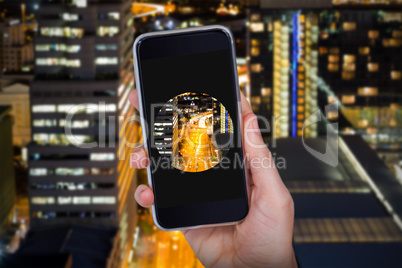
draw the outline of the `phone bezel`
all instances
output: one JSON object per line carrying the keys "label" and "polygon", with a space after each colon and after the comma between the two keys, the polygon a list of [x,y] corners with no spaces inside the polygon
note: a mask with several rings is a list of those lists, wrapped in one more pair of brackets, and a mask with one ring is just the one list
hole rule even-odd
{"label": "phone bezel", "polygon": [[[143,40],[150,38],[164,37],[169,36],[184,34],[201,33],[211,31],[221,31],[228,37],[230,45],[232,65],[235,78],[238,77],[236,65],[235,44],[233,36],[229,29],[223,26],[217,25],[210,26],[206,26],[183,29],[146,33],[137,37],[133,45],[133,61],[139,105],[140,114],[144,115],[145,111],[142,94],[140,71],[139,73],[140,62],[138,52],[139,46]],[[243,173],[245,178],[244,187],[246,188],[245,191],[246,212],[243,218],[237,221],[226,222],[210,224],[195,225],[191,226],[170,228],[163,227],[160,223],[157,214],[155,205],[151,206],[153,219],[156,226],[160,229],[166,231],[186,230],[204,227],[212,227],[237,224],[244,220],[248,213],[248,209],[250,201],[249,184],[249,171],[245,169]],[[241,137],[241,148],[243,152],[243,161],[247,161],[244,156],[243,136],[244,138],[243,128],[240,92],[238,79],[234,79],[234,83],[236,92],[237,106],[237,110],[239,122],[239,126],[238,126]],[[142,130],[144,148],[148,151],[148,137],[149,133],[145,126]],[[153,184],[151,166],[147,166],[147,176],[149,187],[153,188]],[[140,116],[141,123],[143,126],[147,125],[144,116]],[[245,168],[248,165],[244,165]],[[205,203],[201,205],[206,205]]]}

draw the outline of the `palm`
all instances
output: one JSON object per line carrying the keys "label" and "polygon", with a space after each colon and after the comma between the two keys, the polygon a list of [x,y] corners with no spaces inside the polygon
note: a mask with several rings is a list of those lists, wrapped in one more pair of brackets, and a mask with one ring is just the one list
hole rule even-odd
{"label": "palm", "polygon": [[[272,260],[271,266],[275,267],[281,263],[283,254],[283,242],[284,240],[292,241],[288,237],[292,235],[293,219],[293,210],[286,206],[290,204],[283,204],[283,206],[279,211],[277,206],[273,206],[269,214],[261,210],[264,200],[264,196],[260,196],[255,186],[252,193],[251,205],[248,217],[241,224],[229,226],[189,230],[183,232],[188,242],[202,263],[207,267],[266,267],[266,258]],[[277,212],[281,212],[282,216],[278,217]],[[269,212],[269,207],[264,209]]]}

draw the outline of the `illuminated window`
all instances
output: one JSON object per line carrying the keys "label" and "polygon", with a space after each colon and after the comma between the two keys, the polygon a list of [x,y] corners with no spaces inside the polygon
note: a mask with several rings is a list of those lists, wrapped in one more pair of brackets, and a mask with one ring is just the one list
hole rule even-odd
{"label": "illuminated window", "polygon": [[370,30],[368,33],[368,37],[372,39],[376,39],[380,37],[379,36],[380,34],[378,30]]}
{"label": "illuminated window", "polygon": [[257,73],[261,72],[262,70],[263,69],[261,64],[259,63],[255,63],[257,64],[251,64],[251,71]]}
{"label": "illuminated window", "polygon": [[64,35],[65,37],[74,38],[81,38],[84,34],[84,30],[80,28],[75,28],[65,27],[64,30],[65,34]]}
{"label": "illuminated window", "polygon": [[343,69],[344,71],[348,71],[350,72],[355,71],[355,64],[353,63],[344,63],[343,65]]}
{"label": "illuminated window", "polygon": [[88,170],[83,168],[66,168],[60,167],[55,169],[55,174],[58,175],[64,176],[68,175],[75,176],[80,176],[84,175],[88,173]]}
{"label": "illuminated window", "polygon": [[79,128],[85,128],[89,127],[89,120],[78,120],[68,121],[66,124],[66,120],[62,119],[60,121],[60,126],[62,127]]}
{"label": "illuminated window", "polygon": [[32,108],[32,112],[35,113],[43,113],[56,112],[56,106],[54,105],[48,104],[46,105],[33,105]]}
{"label": "illuminated window", "polygon": [[351,55],[345,54],[343,57],[344,64],[345,63],[354,63],[356,59],[355,55]]}
{"label": "illuminated window", "polygon": [[377,63],[368,63],[367,66],[368,71],[371,72],[377,72],[379,69],[379,64]]}
{"label": "illuminated window", "polygon": [[72,109],[75,105],[76,104],[59,104],[57,107],[57,111],[61,113],[66,113]]}
{"label": "illuminated window", "polygon": [[74,196],[73,199],[73,204],[90,204],[90,197],[88,196]]}
{"label": "illuminated window", "polygon": [[102,168],[104,169],[96,168],[91,168],[91,174],[94,175],[112,175],[114,173],[114,169],[112,168]]}
{"label": "illuminated window", "polygon": [[254,46],[260,46],[261,44],[260,40],[256,39],[251,39],[251,45]]}
{"label": "illuminated window", "polygon": [[84,8],[87,7],[87,0],[72,0],[72,3],[76,5],[76,7],[80,8]]}
{"label": "illuminated window", "polygon": [[38,51],[49,51],[50,49],[50,45],[43,44],[39,44],[35,46],[35,50]]}
{"label": "illuminated window", "polygon": [[370,47],[359,47],[359,51],[358,49],[360,55],[368,55],[370,52]]}
{"label": "illuminated window", "polygon": [[82,28],[78,28],[64,27],[65,28],[59,27],[41,27],[40,32],[42,36],[59,37],[67,37],[72,38],[81,37],[84,35],[84,31]]}
{"label": "illuminated window", "polygon": [[368,127],[369,125],[369,121],[366,119],[360,119],[358,122],[358,127],[365,128],[363,127]]}
{"label": "illuminated window", "polygon": [[356,23],[354,22],[344,22],[342,26],[343,26],[343,30],[346,31],[352,31],[356,30]]}
{"label": "illuminated window", "polygon": [[106,15],[108,15],[108,19],[113,20],[119,20],[120,18],[120,13],[118,12],[110,12]]}
{"label": "illuminated window", "polygon": [[330,47],[329,49],[329,53],[332,54],[339,54],[340,53],[340,49],[337,47]]}
{"label": "illuminated window", "polygon": [[64,32],[62,27],[41,27],[40,30],[41,35],[46,36],[56,36],[60,37],[64,36]]}
{"label": "illuminated window", "polygon": [[253,13],[255,14],[251,14],[250,19],[252,22],[259,22],[261,19],[261,15],[257,13]]}
{"label": "illuminated window", "polygon": [[342,98],[342,103],[345,104],[354,104],[355,102],[355,95],[343,95]]}
{"label": "illuminated window", "polygon": [[66,51],[70,53],[77,53],[81,50],[81,46],[79,45],[68,45],[68,46],[64,44],[39,44],[35,46],[35,50],[40,52],[45,51]]}
{"label": "illuminated window", "polygon": [[358,88],[358,95],[361,96],[374,96],[378,95],[378,88],[372,87],[362,87]]}
{"label": "illuminated window", "polygon": [[395,38],[402,38],[402,30],[393,30],[392,33],[392,37]]}
{"label": "illuminated window", "polygon": [[48,134],[40,133],[35,133],[33,136],[34,143],[35,142],[39,144],[42,145],[48,144],[49,136]]}
{"label": "illuminated window", "polygon": [[57,203],[61,205],[70,204],[72,203],[72,197],[68,196],[59,196],[57,199]]}
{"label": "illuminated window", "polygon": [[114,65],[118,64],[118,58],[116,57],[99,57],[95,59],[96,66],[97,65]]}
{"label": "illuminated window", "polygon": [[115,44],[98,44],[95,46],[96,50],[104,51],[107,50],[117,50],[117,45]]}
{"label": "illuminated window", "polygon": [[326,47],[319,47],[319,54],[321,55],[328,54],[328,48]]}
{"label": "illuminated window", "polygon": [[66,63],[66,67],[80,67],[81,65],[81,61],[78,59],[70,59],[72,60],[67,60]]}
{"label": "illuminated window", "polygon": [[328,56],[328,60],[330,63],[334,63],[339,62],[339,56],[337,55],[330,55]]}
{"label": "illuminated window", "polygon": [[257,105],[261,104],[261,97],[257,96],[253,97],[251,97],[251,103],[255,105]]}
{"label": "illuminated window", "polygon": [[57,66],[57,65],[69,67],[79,67],[81,66],[81,62],[79,59],[75,59],[57,58],[37,58],[36,61],[36,65],[41,66]]}
{"label": "illuminated window", "polygon": [[79,16],[78,14],[64,13],[62,15],[63,20],[66,21],[75,21],[79,20]]}
{"label": "illuminated window", "polygon": [[326,31],[322,31],[320,34],[320,38],[325,40],[329,38],[329,33]]}
{"label": "illuminated window", "polygon": [[335,72],[339,71],[339,64],[334,63],[330,63],[329,65],[328,63],[328,71],[333,72]]}
{"label": "illuminated window", "polygon": [[251,50],[251,55],[254,56],[259,56],[260,54],[260,49],[257,47],[252,47]]}
{"label": "illuminated window", "polygon": [[[69,145],[69,141],[67,139],[65,134],[57,134],[39,133],[35,133],[33,136],[34,141],[39,144],[42,145],[50,144],[57,145]],[[77,135],[73,136],[75,137],[79,136]]]}
{"label": "illuminated window", "polygon": [[32,197],[31,199],[31,203],[36,205],[40,205],[53,204],[55,203],[55,198],[53,197]]}
{"label": "illuminated window", "polygon": [[115,204],[116,202],[116,197],[112,196],[95,196],[93,197],[92,198],[92,204]]}
{"label": "illuminated window", "polygon": [[115,159],[115,154],[113,153],[91,153],[90,156],[90,160],[93,161],[110,161]]}
{"label": "illuminated window", "polygon": [[81,46],[79,45],[69,45],[68,47],[67,45],[66,51],[70,53],[77,53],[81,50]]}
{"label": "illuminated window", "polygon": [[36,127],[53,127],[57,126],[57,120],[55,119],[35,119],[37,120],[33,120],[33,126]]}
{"label": "illuminated window", "polygon": [[394,38],[389,38],[391,39],[383,39],[382,42],[384,47],[398,47],[402,45],[402,41],[398,39]]}
{"label": "illuminated window", "polygon": [[353,72],[344,72],[346,71],[342,72],[342,79],[345,80],[351,80],[355,78],[355,73]]}
{"label": "illuminated window", "polygon": [[271,96],[271,88],[262,88],[261,91],[261,96],[265,97],[267,96]]}
{"label": "illuminated window", "polygon": [[397,80],[402,79],[402,71],[391,71],[391,79],[393,80]]}
{"label": "illuminated window", "polygon": [[119,27],[115,26],[99,26],[97,30],[97,35],[102,37],[106,36],[110,36],[111,37],[119,33]]}
{"label": "illuminated window", "polygon": [[253,32],[263,32],[264,30],[264,23],[262,22],[253,22],[255,23],[251,23],[250,26],[250,30]]}
{"label": "illuminated window", "polygon": [[35,176],[46,176],[48,172],[48,169],[46,168],[31,168],[30,171],[30,175]]}

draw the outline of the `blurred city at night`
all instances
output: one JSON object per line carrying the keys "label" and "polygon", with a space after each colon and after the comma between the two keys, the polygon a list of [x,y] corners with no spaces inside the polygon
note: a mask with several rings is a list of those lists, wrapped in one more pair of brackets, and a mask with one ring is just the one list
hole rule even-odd
{"label": "blurred city at night", "polygon": [[[142,33],[217,24],[228,27],[234,34],[240,87],[258,117],[264,140],[275,158],[283,163],[279,172],[294,200],[295,214],[293,245],[299,267],[402,267],[402,0],[236,0],[212,1],[190,0],[166,1],[94,0],[0,0],[0,267],[203,267],[181,232],[163,232],[154,225],[150,209],[140,207],[133,198],[136,185],[147,184],[146,170],[137,170],[130,167],[129,159],[135,145],[141,144],[141,126],[131,118],[138,118],[138,112],[129,103],[128,96],[135,88],[132,53],[133,40]],[[232,133],[231,120],[220,103],[208,96],[194,96],[189,93],[189,100],[182,96],[171,103],[168,109],[179,108],[187,115],[180,119],[176,130],[155,124],[161,138],[180,136],[180,132],[191,132],[193,139],[209,146],[198,153],[214,158],[213,162],[202,164],[186,151],[189,147],[184,140],[176,148],[160,149],[161,153],[172,154],[178,166],[189,163],[182,171],[205,170],[215,165],[225,151],[216,149],[208,131],[223,124],[222,134]],[[194,106],[201,106],[202,114],[197,117],[190,113]],[[74,110],[73,120],[67,120],[70,110]],[[336,161],[326,161],[327,157],[336,155]]]}

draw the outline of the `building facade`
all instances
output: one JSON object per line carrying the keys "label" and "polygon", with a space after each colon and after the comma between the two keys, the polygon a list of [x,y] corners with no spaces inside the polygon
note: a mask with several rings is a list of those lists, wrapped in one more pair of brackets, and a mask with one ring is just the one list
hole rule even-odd
{"label": "building facade", "polygon": [[320,127],[315,124],[306,127],[309,117],[319,110],[324,111],[326,106],[339,99],[343,105],[341,109],[347,119],[364,131],[368,128],[367,133],[361,133],[367,139],[379,139],[378,130],[374,129],[376,125],[388,125],[386,130],[389,140],[394,141],[399,136],[396,129],[400,124],[400,95],[397,89],[401,87],[402,74],[401,69],[401,29],[402,13],[395,9],[401,6],[401,1],[325,1],[260,1],[259,7],[250,7],[248,11],[247,44],[247,56],[249,68],[250,85],[248,94],[254,111],[268,120],[271,133],[276,137],[300,136],[315,137],[320,133]]}
{"label": "building facade", "polygon": [[27,42],[26,36],[24,30],[24,25],[18,20],[8,20],[10,21],[0,22],[0,64],[0,69],[2,73],[13,73],[28,72],[32,71],[33,63],[33,48],[32,43]]}
{"label": "building facade", "polygon": [[38,33],[34,41],[35,55],[35,78],[31,85],[32,143],[28,148],[29,168],[29,184],[31,223],[32,227],[77,224],[118,228],[116,245],[119,249],[112,258],[117,267],[121,267],[129,258],[135,223],[136,204],[134,200],[134,191],[136,183],[136,174],[129,164],[129,156],[138,137],[138,127],[133,120],[134,108],[129,104],[128,97],[134,82],[131,59],[133,38],[132,16],[130,11],[131,1],[127,0],[110,1],[98,0],[76,0],[74,1],[43,1],[38,12]]}
{"label": "building facade", "polygon": [[360,134],[377,149],[398,149],[401,143],[402,109],[400,105],[402,101],[402,96],[400,90],[402,83],[402,12],[396,11],[391,7],[380,10],[362,10],[356,9],[327,11],[320,14],[321,31],[319,41],[319,75],[322,80],[323,90],[320,91],[319,99],[321,107],[336,100],[342,103],[341,111],[353,126],[353,130],[348,131]]}
{"label": "building facade", "polygon": [[0,92],[0,105],[11,105],[12,109],[11,114],[14,120],[13,129],[13,144],[20,147],[25,147],[30,142],[31,138],[31,128],[29,96],[29,86],[21,83],[15,83],[3,88]]}

